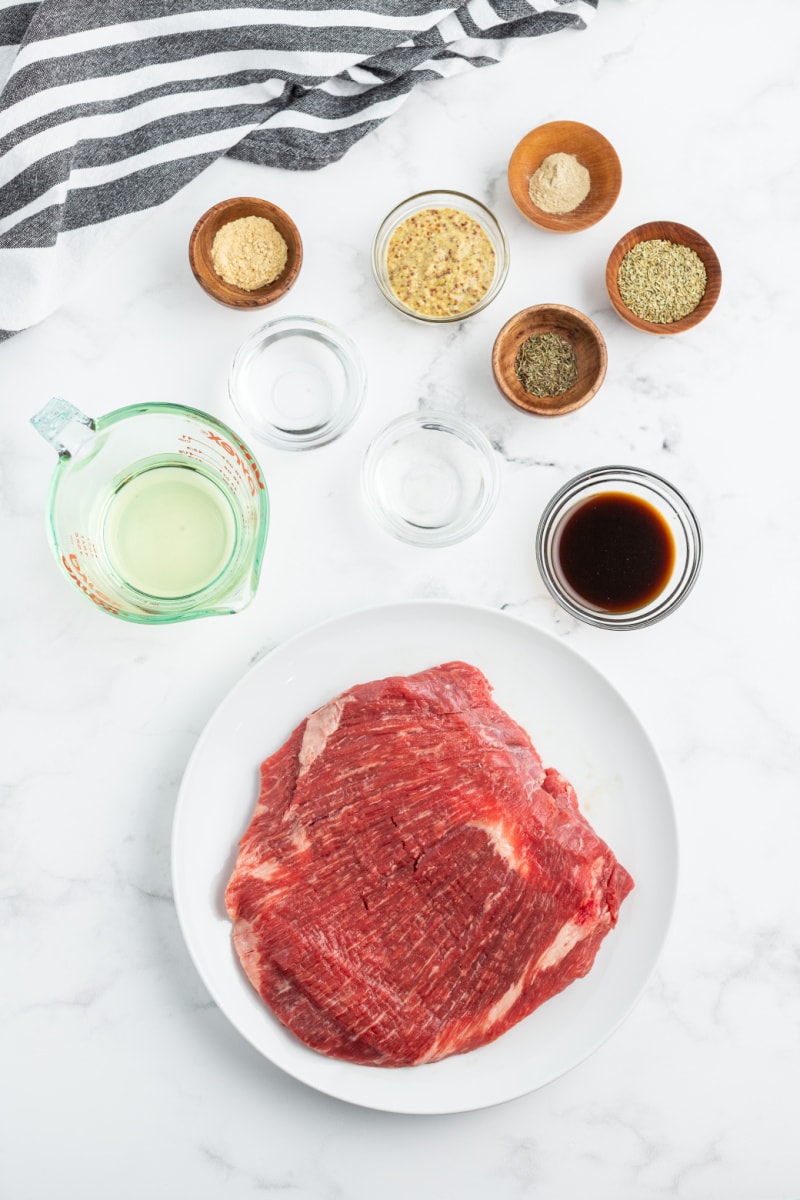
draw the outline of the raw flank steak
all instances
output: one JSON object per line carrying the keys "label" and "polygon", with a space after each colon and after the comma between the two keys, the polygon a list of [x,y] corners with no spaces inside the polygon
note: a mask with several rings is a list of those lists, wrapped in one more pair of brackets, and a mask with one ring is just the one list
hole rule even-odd
{"label": "raw flank steak", "polygon": [[225,895],[236,951],[252,985],[283,1024],[315,1051],[354,1063],[388,1067],[429,1063],[489,1043],[589,970],[634,881],[581,814],[573,787],[555,770],[545,769],[526,732],[492,701],[490,685],[479,669],[457,661],[412,674],[357,685],[312,713],[261,767],[261,792]]}

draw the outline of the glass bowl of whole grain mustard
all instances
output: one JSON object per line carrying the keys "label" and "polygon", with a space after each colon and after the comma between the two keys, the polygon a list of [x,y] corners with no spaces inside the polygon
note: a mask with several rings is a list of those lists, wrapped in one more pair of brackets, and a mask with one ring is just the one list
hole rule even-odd
{"label": "glass bowl of whole grain mustard", "polygon": [[373,274],[383,295],[396,309],[417,320],[431,322],[459,321],[484,309],[497,295],[506,279],[509,265],[508,243],[504,231],[491,211],[476,199],[456,191],[436,190],[415,194],[395,207],[383,221],[374,239],[372,253]]}

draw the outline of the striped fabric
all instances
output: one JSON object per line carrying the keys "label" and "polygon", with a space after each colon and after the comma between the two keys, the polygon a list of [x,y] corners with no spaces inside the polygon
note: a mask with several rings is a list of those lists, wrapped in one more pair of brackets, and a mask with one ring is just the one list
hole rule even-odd
{"label": "striped fabric", "polygon": [[356,141],[397,109],[413,85],[497,62],[515,40],[569,27],[583,28],[596,9],[596,0],[339,0],[334,7],[323,0],[264,0],[246,5],[226,0],[49,0],[16,5],[0,3],[0,339],[40,321],[58,306],[87,256],[129,231],[144,211],[165,201],[221,155],[293,169],[314,169],[338,159]]}

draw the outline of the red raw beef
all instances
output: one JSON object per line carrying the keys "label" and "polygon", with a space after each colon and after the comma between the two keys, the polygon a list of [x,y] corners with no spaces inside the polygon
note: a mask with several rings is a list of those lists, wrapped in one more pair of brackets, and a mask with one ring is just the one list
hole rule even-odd
{"label": "red raw beef", "polygon": [[314,1050],[355,1063],[390,1067],[428,1063],[490,1042],[589,970],[634,881],[580,813],[573,787],[554,770],[545,770],[526,732],[491,700],[489,681],[473,666],[453,661],[408,677],[394,677],[355,686],[311,714],[261,767],[261,793],[225,895],[236,951],[249,980],[282,1023]]}

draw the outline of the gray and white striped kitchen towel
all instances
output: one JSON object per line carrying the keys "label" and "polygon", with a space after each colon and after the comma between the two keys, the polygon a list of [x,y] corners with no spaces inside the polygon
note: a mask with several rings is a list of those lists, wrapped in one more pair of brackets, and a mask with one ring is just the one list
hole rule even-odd
{"label": "gray and white striped kitchen towel", "polygon": [[247,4],[223,0],[41,0],[37,3],[0,4],[0,339],[42,320],[58,307],[87,256],[116,241],[144,211],[166,200],[222,154],[294,169],[318,168],[340,157],[348,147],[397,109],[414,84],[497,62],[515,40],[569,27],[584,28],[599,0],[336,0],[268,0]]}

